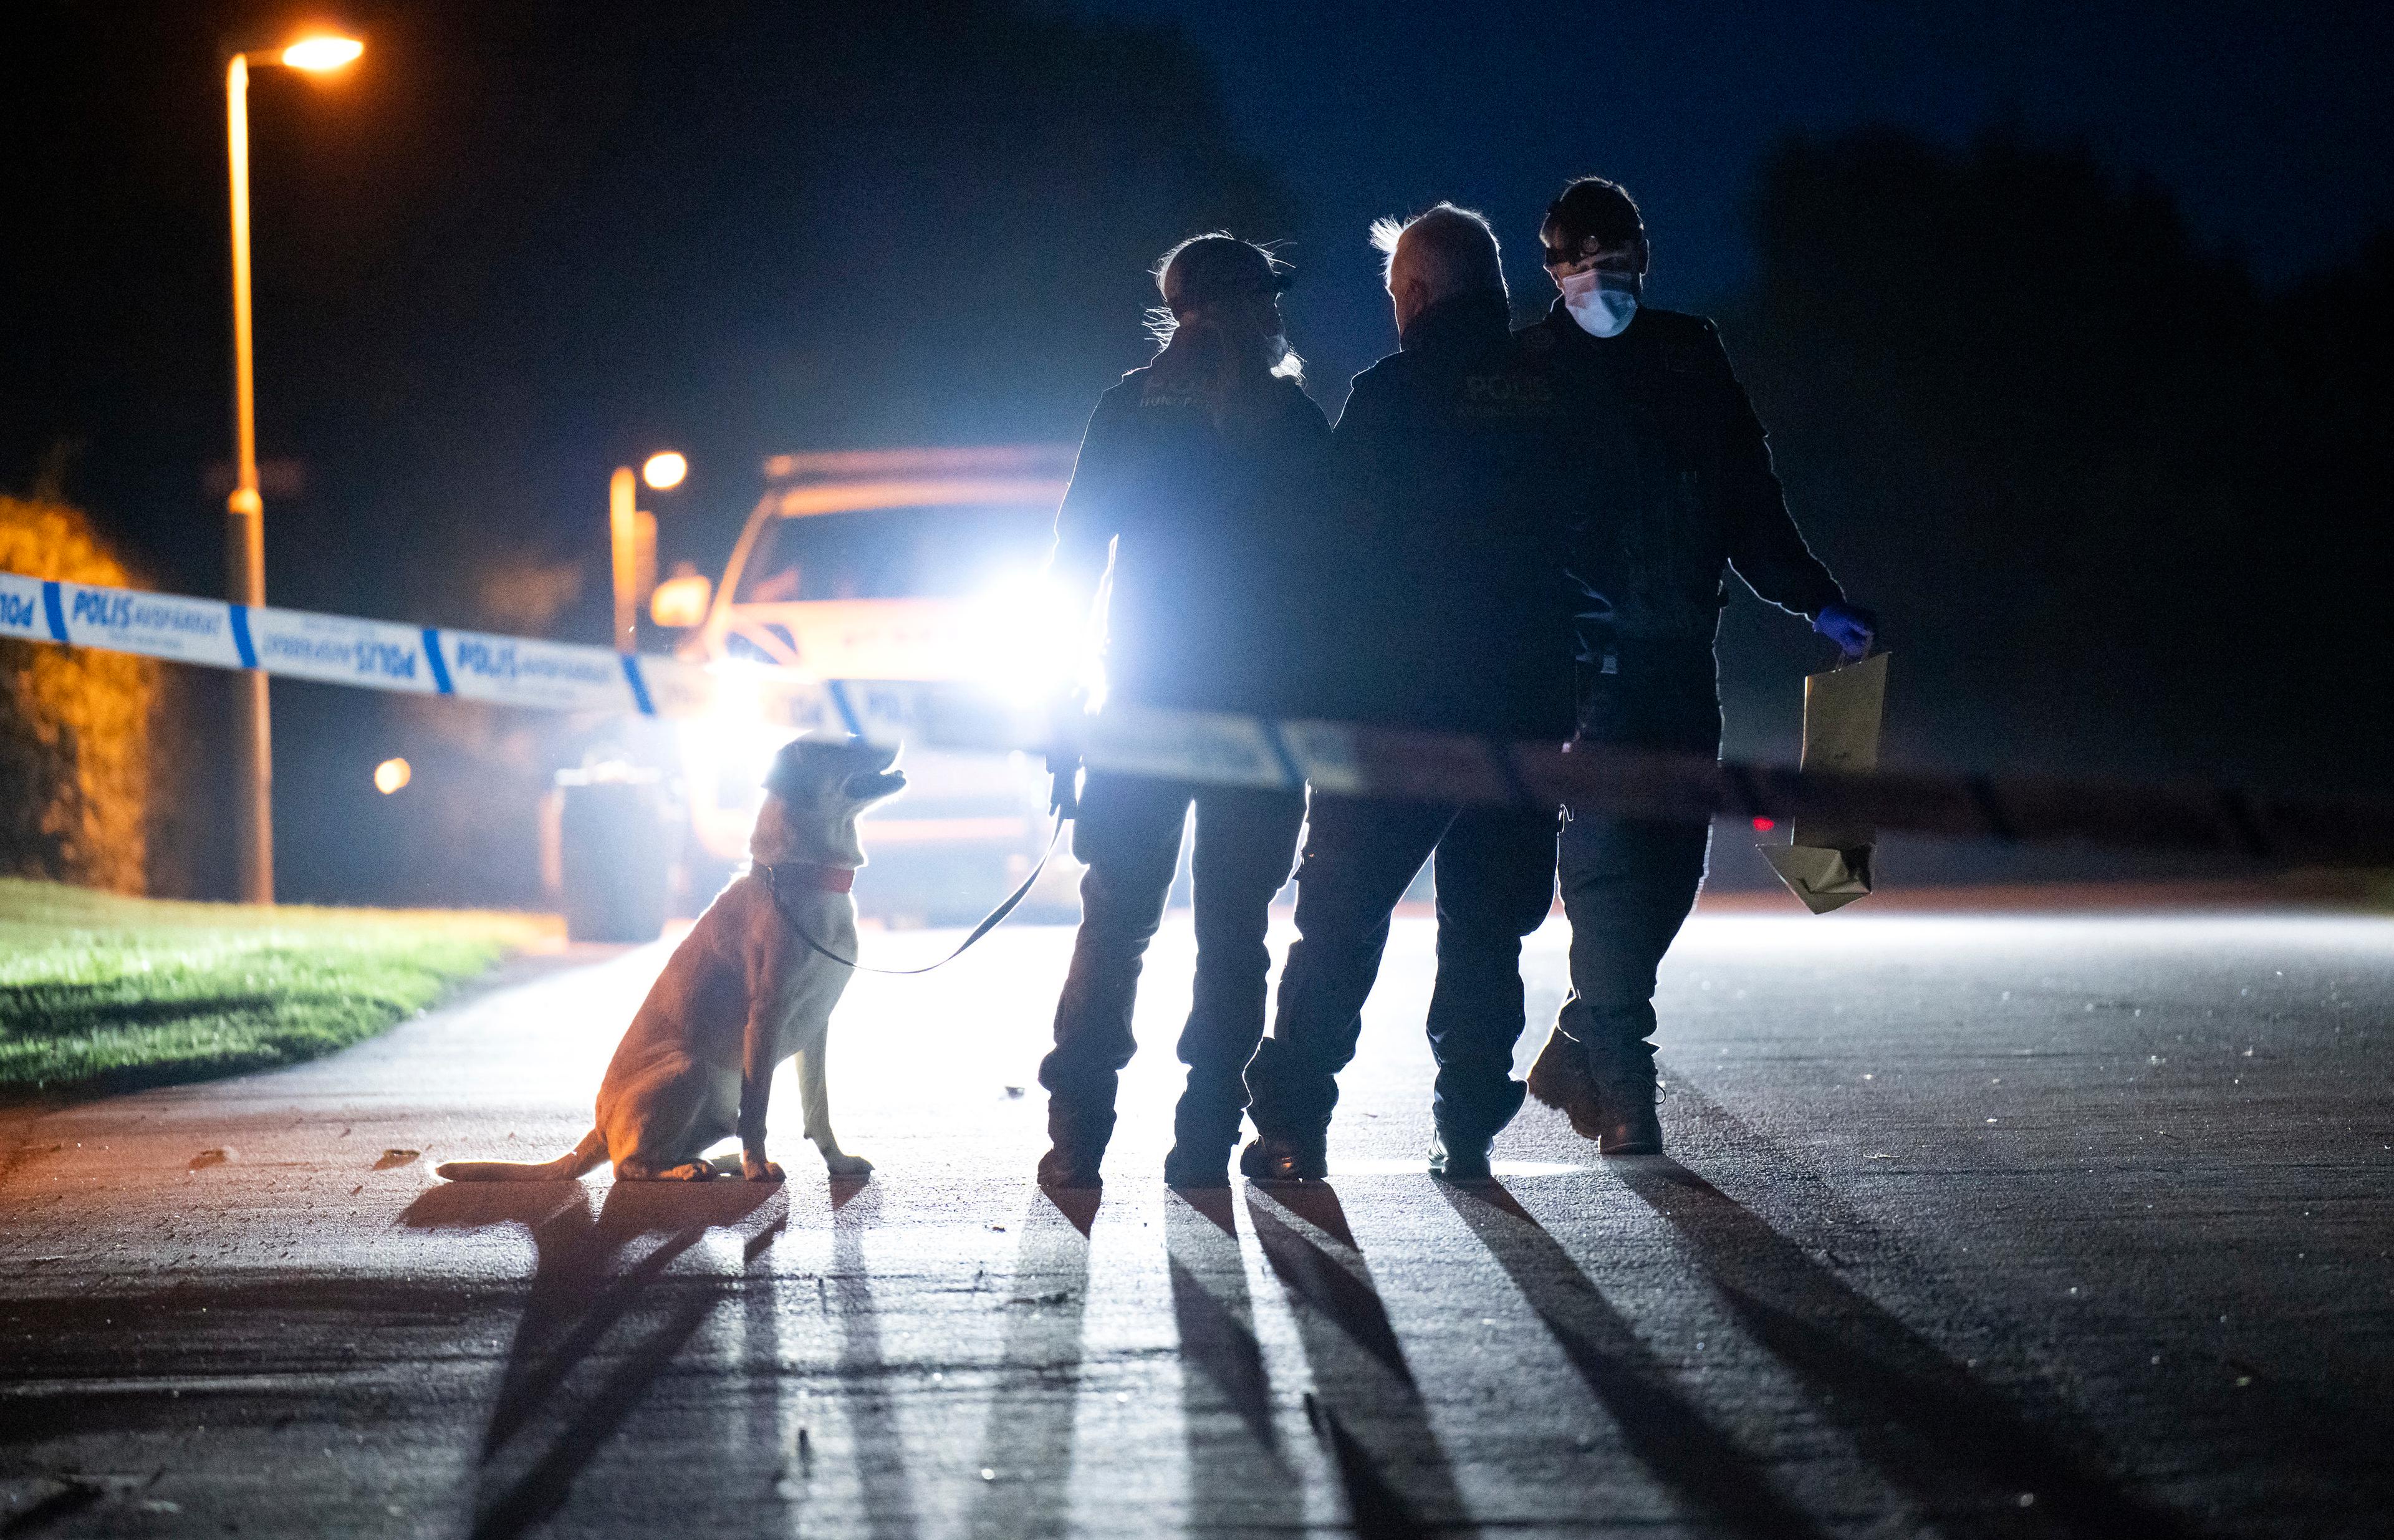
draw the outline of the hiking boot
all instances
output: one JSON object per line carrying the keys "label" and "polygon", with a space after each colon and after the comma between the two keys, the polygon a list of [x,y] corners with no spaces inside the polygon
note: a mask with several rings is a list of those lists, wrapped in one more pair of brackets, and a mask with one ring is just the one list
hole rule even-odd
{"label": "hiking boot", "polygon": [[1624,1054],[1589,1054],[1588,1071],[1600,1117],[1596,1134],[1600,1152],[1607,1156],[1657,1155],[1663,1153],[1663,1133],[1657,1112],[1657,1078],[1651,1049],[1642,1043]]}
{"label": "hiking boot", "polygon": [[1480,1185],[1493,1180],[1490,1156],[1493,1139],[1458,1136],[1440,1129],[1434,1136],[1428,1157],[1428,1173],[1436,1179],[1458,1185]]}
{"label": "hiking boot", "polygon": [[1301,1141],[1264,1136],[1249,1142],[1240,1155],[1239,1167],[1249,1180],[1262,1185],[1290,1184],[1306,1180],[1319,1180],[1327,1178],[1326,1151],[1322,1140]]}
{"label": "hiking boot", "polygon": [[1166,1186],[1175,1190],[1226,1189],[1230,1185],[1230,1148],[1229,1144],[1196,1148],[1184,1144],[1176,1144],[1164,1160],[1164,1176]]}
{"label": "hiking boot", "polygon": [[1041,1157],[1037,1166],[1037,1181],[1042,1188],[1055,1190],[1077,1190],[1100,1188],[1102,1183],[1099,1168],[1100,1154],[1059,1142]]}
{"label": "hiking boot", "polygon": [[1558,1026],[1552,1030],[1528,1075],[1527,1087],[1529,1097],[1564,1112],[1574,1131],[1587,1139],[1600,1139],[1604,1129],[1604,1117],[1584,1047]]}

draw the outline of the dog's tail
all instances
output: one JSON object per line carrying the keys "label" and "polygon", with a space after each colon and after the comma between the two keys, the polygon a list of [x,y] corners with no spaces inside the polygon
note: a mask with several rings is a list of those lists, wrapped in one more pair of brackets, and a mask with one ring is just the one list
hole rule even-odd
{"label": "dog's tail", "polygon": [[436,1168],[437,1175],[451,1181],[523,1181],[576,1179],[586,1174],[605,1160],[608,1151],[604,1135],[595,1127],[571,1152],[549,1162],[461,1161],[443,1163]]}

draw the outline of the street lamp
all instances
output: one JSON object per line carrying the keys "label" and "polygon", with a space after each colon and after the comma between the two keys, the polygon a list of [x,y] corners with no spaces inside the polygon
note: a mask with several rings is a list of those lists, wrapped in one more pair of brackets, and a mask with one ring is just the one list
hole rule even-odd
{"label": "street lamp", "polygon": [[[656,533],[654,516],[637,507],[636,473],[627,467],[614,469],[610,483],[610,523],[613,595],[613,637],[618,651],[626,653],[635,652],[637,613],[642,588],[653,586]],[[654,490],[668,491],[681,483],[688,472],[688,461],[682,454],[667,451],[651,455],[643,464],[637,479]]]}
{"label": "street lamp", "polygon": [[[228,567],[231,599],[243,605],[262,605],[265,599],[261,502],[256,452],[246,96],[251,57],[238,52],[229,61],[227,75],[237,436],[236,485],[227,502],[231,523]],[[236,780],[248,793],[235,799],[242,894],[250,902],[273,902],[270,731],[267,676],[253,669],[237,678],[234,692]],[[334,71],[358,59],[363,45],[352,39],[326,35],[307,37],[256,62],[313,72]]]}

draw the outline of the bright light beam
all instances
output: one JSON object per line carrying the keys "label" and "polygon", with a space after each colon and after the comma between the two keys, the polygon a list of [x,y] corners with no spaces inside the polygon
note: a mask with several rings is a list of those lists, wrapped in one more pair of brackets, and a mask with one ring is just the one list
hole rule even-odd
{"label": "bright light beam", "polygon": [[1043,572],[1006,573],[969,601],[970,617],[960,655],[954,660],[956,676],[981,684],[1013,704],[1029,705],[1047,702],[1072,686],[1085,684],[1095,664],[1089,631],[1060,586]]}

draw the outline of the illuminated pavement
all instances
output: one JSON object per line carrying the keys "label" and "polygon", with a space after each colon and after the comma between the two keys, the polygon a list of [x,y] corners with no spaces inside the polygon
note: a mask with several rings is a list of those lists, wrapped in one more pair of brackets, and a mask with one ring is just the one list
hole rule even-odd
{"label": "illuminated pavement", "polygon": [[[441,1186],[428,1167],[454,1154],[553,1154],[580,1133],[598,1069],[661,953],[522,963],[509,982],[339,1058],[283,1073],[0,1120],[0,1529],[8,1534],[1135,1535],[1151,1533],[2382,1534],[2394,1443],[2394,923],[2327,918],[1846,916],[1701,919],[1666,974],[1665,1116],[1677,1162],[1602,1170],[1557,1116],[1532,1107],[1506,1137],[1504,1190],[1450,1193],[1417,1173],[1426,1136],[1427,925],[1402,921],[1341,1114],[1335,1193],[1187,1204],[1158,1182],[1189,944],[1185,924],[1159,942],[1102,1206],[1068,1217],[1030,1186],[1043,1109],[1032,1077],[1070,932],[1013,927],[929,979],[859,981],[835,1023],[833,1104],[844,1140],[882,1165],[870,1184],[831,1191],[778,1097],[789,1187]],[[1532,1017],[1552,1016],[1562,937],[1552,926],[1532,943]],[[868,935],[876,961],[928,959],[948,936]]]}

